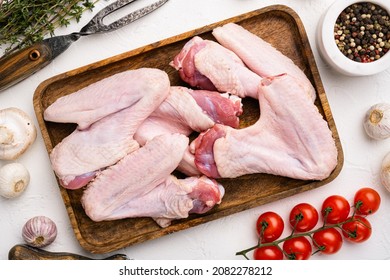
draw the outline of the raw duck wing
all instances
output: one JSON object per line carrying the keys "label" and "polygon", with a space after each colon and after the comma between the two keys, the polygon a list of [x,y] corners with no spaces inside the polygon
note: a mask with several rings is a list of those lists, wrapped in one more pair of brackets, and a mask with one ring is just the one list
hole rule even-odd
{"label": "raw duck wing", "polygon": [[[190,90],[189,92],[196,101],[199,106],[215,123],[223,124],[231,127],[236,128],[239,126],[239,117],[243,112],[241,98],[227,93],[220,93],[215,91],[201,90]],[[206,129],[194,129],[195,131],[200,132]]]}
{"label": "raw duck wing", "polygon": [[210,80],[196,69],[194,57],[201,49],[205,47],[206,43],[203,39],[198,36],[195,36],[185,44],[183,48],[174,58],[169,64],[177,70],[182,80],[186,82],[193,87],[197,87],[208,90],[217,90]]}
{"label": "raw duck wing", "polygon": [[54,147],[50,154],[51,164],[63,187],[70,189],[77,189],[83,187],[95,176],[95,172],[99,170],[115,163],[129,153],[139,148],[139,144],[132,138],[132,132],[126,120],[126,113],[131,113],[131,107],[114,114],[110,115],[96,122],[85,130],[75,130]]}
{"label": "raw duck wing", "polygon": [[296,79],[297,82],[301,84],[305,91],[312,99],[314,101],[316,97],[315,89],[303,71],[290,59],[270,44],[241,26],[234,23],[228,23],[228,24],[215,28],[212,33],[219,43],[226,48],[234,52],[245,64],[248,68],[262,77],[276,76],[285,73],[287,73]]}
{"label": "raw duck wing", "polygon": [[[170,88],[170,94],[164,101],[142,124],[138,129],[134,137],[141,146],[149,140],[153,139],[155,136],[168,133],[180,133],[189,136],[193,131],[200,132],[204,131],[212,127],[216,122],[234,127],[238,127],[239,123],[239,117],[242,113],[242,108],[241,99],[235,96],[212,91],[202,90],[194,90],[184,87],[175,86]],[[186,151],[182,161],[179,165],[178,170],[187,175],[192,176],[201,174],[197,169],[194,162],[194,156],[188,151]]]}
{"label": "raw duck wing", "polygon": [[[187,137],[181,134],[165,134],[156,137],[137,150],[127,155],[116,164],[107,168],[98,174],[94,180],[90,183],[84,192],[81,200],[86,213],[92,220],[97,221],[125,218],[128,211],[131,211],[131,206],[127,203],[133,199],[139,199],[143,197],[157,186],[165,181],[169,175],[173,172],[182,158],[189,141]],[[144,202],[144,206],[154,208],[154,205],[146,205]]]}
{"label": "raw duck wing", "polygon": [[177,69],[182,80],[186,82],[192,86],[207,90],[217,90],[221,92],[228,92],[242,98],[248,96],[255,98],[257,97],[257,86],[261,79],[258,75],[249,70],[238,56],[234,53],[226,48],[215,42],[210,40],[204,40],[196,35],[189,41],[188,41],[179,54],[178,53],[170,64]]}
{"label": "raw duck wing", "polygon": [[234,178],[245,174],[258,173],[265,173],[306,180],[321,180],[327,178],[337,165],[337,149],[330,129],[315,105],[302,93],[303,89],[300,83],[296,83],[292,76],[285,74],[274,77],[264,78],[259,87],[259,99],[261,115],[258,121],[252,126],[238,130],[225,126],[217,125],[208,131],[202,134],[194,141],[195,153],[195,162],[199,170],[206,175],[216,178],[221,177]]}
{"label": "raw duck wing", "polygon": [[[153,86],[147,87],[138,101],[130,107],[109,115],[93,123],[88,129],[82,130],[77,129],[55,146],[50,155],[50,157],[53,169],[59,178],[62,184],[65,188],[74,189],[80,188],[95,176],[95,172],[115,163],[129,153],[137,149],[140,145],[132,138],[138,128],[144,121],[163,101],[169,95],[170,83],[167,76],[162,76],[158,81],[153,80]],[[147,76],[142,79],[144,84],[151,84]]]}
{"label": "raw duck wing", "polygon": [[[105,214],[104,218],[96,213],[97,210],[87,211],[95,219],[113,220],[126,218],[145,217],[151,217],[162,227],[166,227],[170,225],[172,220],[187,218],[191,213],[204,214],[216,205],[221,203],[224,192],[224,188],[214,180],[208,178],[204,176],[198,177],[190,177],[183,179],[177,179],[174,175],[169,175],[164,181],[156,186],[151,190],[143,195],[133,197],[129,191],[128,199],[121,200],[124,204],[118,207],[109,215]],[[87,209],[88,197],[84,197],[82,201]],[[93,203],[89,203],[92,207]]]}
{"label": "raw duck wing", "polygon": [[215,122],[203,110],[197,103],[191,94],[192,90],[184,87],[170,87],[169,95],[161,104],[142,124],[137,130],[134,138],[142,145],[156,136],[167,133],[180,133],[188,136],[193,131],[204,131],[213,126]]}
{"label": "raw duck wing", "polygon": [[142,145],[147,141],[158,135],[165,133],[181,133],[187,136],[194,131],[201,132],[210,128],[216,123],[218,123],[234,127],[238,127],[239,123],[239,116],[243,113],[242,108],[241,99],[235,96],[227,94],[221,94],[215,91],[201,90],[193,90],[185,87],[173,86],[170,90],[170,94],[162,103],[142,124],[138,129],[134,138]]}
{"label": "raw duck wing", "polygon": [[[98,120],[110,114],[117,112],[138,102],[147,92],[154,91],[160,86],[161,82],[168,79],[167,74],[163,71],[152,68],[142,68],[134,70],[130,70],[116,74],[101,80],[77,91],[71,94],[62,97],[58,99],[45,110],[44,115],[44,119],[48,121],[64,123],[77,123],[79,130],[85,129]],[[145,84],[145,78],[149,81]]]}
{"label": "raw duck wing", "polygon": [[169,176],[165,182],[161,184],[141,200],[137,201],[133,201],[129,203],[133,209],[138,207],[141,214],[144,209],[145,202],[149,205],[155,205],[157,206],[152,213],[144,213],[143,216],[151,217],[162,227],[166,227],[170,225],[172,220],[186,218],[192,213],[203,214],[212,209],[215,205],[220,204],[224,195],[225,191],[222,185],[218,183],[214,180],[210,179],[205,176],[197,177],[188,177],[184,179],[178,179],[173,176]]}
{"label": "raw duck wing", "polygon": [[190,145],[186,150],[184,154],[182,159],[177,168],[177,170],[188,176],[193,176],[202,175],[202,172],[199,171],[195,163],[195,157],[194,152],[191,152]]}

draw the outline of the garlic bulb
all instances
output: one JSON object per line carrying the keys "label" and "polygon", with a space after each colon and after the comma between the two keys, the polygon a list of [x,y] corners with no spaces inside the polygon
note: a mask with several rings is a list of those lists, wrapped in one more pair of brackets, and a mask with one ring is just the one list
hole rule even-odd
{"label": "garlic bulb", "polygon": [[22,230],[22,236],[25,242],[30,245],[34,247],[40,248],[48,245],[52,243],[55,239],[57,235],[57,229],[56,225],[52,220],[47,217],[43,216],[36,216],[27,221]]}
{"label": "garlic bulb", "polygon": [[364,127],[367,134],[372,138],[378,140],[385,139],[390,137],[390,104],[386,103],[379,103],[372,106],[367,112],[365,116],[364,123]]}
{"label": "garlic bulb", "polygon": [[0,168],[0,195],[6,198],[14,198],[20,196],[24,192],[30,181],[30,176],[29,172],[25,166],[20,163],[11,163],[7,164]]}
{"label": "garlic bulb", "polygon": [[390,192],[390,151],[384,158],[382,162],[381,170],[380,175],[381,181],[383,186]]}

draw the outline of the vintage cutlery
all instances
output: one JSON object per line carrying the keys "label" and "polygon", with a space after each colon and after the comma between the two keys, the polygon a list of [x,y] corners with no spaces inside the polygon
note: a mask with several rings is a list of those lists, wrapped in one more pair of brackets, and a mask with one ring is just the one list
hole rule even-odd
{"label": "vintage cutlery", "polygon": [[50,63],[56,57],[67,49],[73,42],[77,41],[80,37],[98,33],[103,33],[113,31],[122,27],[150,13],[165,4],[169,0],[160,0],[145,7],[139,9],[125,16],[110,24],[105,25],[102,20],[108,15],[137,0],[118,0],[99,11],[79,32],[75,32],[67,35],[51,37],[19,51],[4,57],[0,58],[0,91],[5,89],[23,80]]}

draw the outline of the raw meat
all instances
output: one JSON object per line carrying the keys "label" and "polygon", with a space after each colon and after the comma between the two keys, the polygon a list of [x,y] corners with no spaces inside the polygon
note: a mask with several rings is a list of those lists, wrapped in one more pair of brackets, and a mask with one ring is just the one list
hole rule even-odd
{"label": "raw meat", "polygon": [[[166,74],[162,75],[157,80],[155,75],[151,75],[152,80],[148,80],[150,72],[144,72],[147,76],[140,77],[145,86],[138,88],[143,90],[137,102],[132,105],[113,114],[110,114],[90,125],[87,129],[81,130],[77,129],[55,146],[50,155],[52,166],[64,187],[71,189],[76,189],[83,186],[94,177],[96,172],[106,167],[114,164],[126,155],[138,149],[139,145],[137,141],[133,139],[133,135],[144,121],[163,101],[168,96],[170,88],[170,83]],[[95,102],[100,104],[100,100],[94,96],[92,91],[88,100],[92,109]],[[158,73],[163,71],[157,70]]]}
{"label": "raw meat", "polygon": [[307,180],[321,180],[327,178],[337,165],[337,150],[330,129],[315,105],[302,93],[303,89],[301,83],[297,83],[295,78],[287,74],[264,78],[259,87],[259,101],[261,114],[259,120],[252,126],[242,129],[235,129],[221,125],[216,125],[211,129],[199,136],[193,143],[193,149],[195,149],[195,162],[198,168],[203,174],[212,177],[234,178],[245,174],[258,173],[265,173]]}
{"label": "raw meat", "polygon": [[153,217],[162,226],[169,226],[170,220],[188,217],[189,213],[204,213],[212,208],[216,204],[220,203],[224,192],[223,187],[214,181],[204,177],[192,177],[180,180],[170,175],[179,163],[188,144],[188,138],[181,134],[166,134],[155,137],[138,150],[128,155],[116,164],[104,170],[92,181],[84,192],[82,198],[82,204],[88,216],[95,221],[112,220],[133,217]]}
{"label": "raw meat", "polygon": [[165,134],[156,137],[137,150],[127,155],[116,164],[109,167],[104,170],[89,184],[82,197],[82,203],[87,214],[92,220],[97,221],[105,220],[111,217],[119,217],[121,212],[126,210],[126,203],[133,198],[142,197],[164,181],[174,170],[182,158],[184,151],[187,147],[189,142],[188,137],[180,134]]}
{"label": "raw meat", "polygon": [[228,92],[242,98],[247,96],[257,98],[257,87],[261,79],[258,75],[249,70],[242,61],[236,54],[213,41],[209,40],[204,40],[196,35],[185,45],[181,51],[173,60],[170,65],[177,69],[182,80],[194,87],[209,90],[217,90],[221,92]]}
{"label": "raw meat", "polygon": [[210,179],[205,176],[198,177],[194,176],[183,179],[178,179],[173,176],[169,176],[167,180],[152,191],[151,193],[144,197],[146,203],[155,205],[155,206],[151,213],[145,213],[144,200],[136,202],[135,201],[131,202],[132,207],[137,206],[141,208],[135,212],[135,215],[152,217],[161,227],[168,227],[173,219],[187,218],[189,214],[194,213],[199,214],[203,214],[209,211],[216,205],[221,203],[225,191],[222,185],[218,183],[214,180]]}
{"label": "raw meat", "polygon": [[98,120],[108,115],[119,111],[135,104],[143,97],[153,95],[162,88],[160,86],[166,86],[168,79],[167,74],[163,71],[153,68],[142,68],[134,70],[130,70],[113,75],[90,85],[74,93],[62,97],[58,99],[45,110],[43,118],[47,121],[67,123],[77,123],[79,130],[85,129]]}
{"label": "raw meat", "polygon": [[135,138],[141,145],[155,136],[165,133],[181,133],[188,136],[192,131],[200,132],[204,131],[212,127],[216,122],[234,127],[238,127],[239,121],[239,117],[242,112],[242,108],[241,99],[227,94],[221,94],[217,92],[204,90],[194,90],[184,87],[172,86],[168,96],[156,110],[146,119],[138,129]]}
{"label": "raw meat", "polygon": [[189,146],[184,153],[183,157],[177,168],[177,170],[188,176],[193,176],[202,175],[202,174],[198,169],[195,164],[195,156],[193,152],[191,152],[190,147],[191,146]]}
{"label": "raw meat", "polygon": [[293,61],[267,42],[239,25],[234,23],[229,23],[223,26],[215,28],[212,33],[219,43],[226,48],[234,52],[245,64],[248,68],[262,77],[276,76],[280,74],[287,73],[291,76],[294,77],[296,82],[300,83],[307,95],[314,101],[316,97],[315,89],[305,74]]}
{"label": "raw meat", "polygon": [[[167,133],[179,133],[188,136],[194,131],[201,132],[211,128],[216,122],[234,127],[238,127],[239,123],[239,116],[242,112],[242,108],[241,99],[235,96],[226,94],[221,94],[217,92],[204,90],[194,90],[184,87],[175,86],[171,88],[169,96],[164,101],[142,124],[138,129],[134,137],[141,145],[154,138],[155,136]],[[194,156],[186,149],[183,159],[178,166],[178,170],[187,175],[192,176],[201,174],[197,169],[194,162]]]}
{"label": "raw meat", "polygon": [[[243,111],[242,109],[241,98],[227,93],[221,94],[215,91],[199,90],[190,90],[189,92],[196,101],[197,103],[208,116],[216,123],[227,125],[235,128],[239,126],[239,117]],[[205,130],[194,130],[199,132]]]}

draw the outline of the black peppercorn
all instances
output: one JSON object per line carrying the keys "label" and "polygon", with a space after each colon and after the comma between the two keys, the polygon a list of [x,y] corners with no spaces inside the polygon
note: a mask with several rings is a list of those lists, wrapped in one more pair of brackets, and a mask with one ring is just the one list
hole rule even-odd
{"label": "black peppercorn", "polygon": [[334,29],[335,39],[338,47],[343,54],[350,59],[359,62],[369,62],[380,59],[382,57],[387,53],[390,47],[390,17],[387,11],[378,5],[370,2],[361,2],[350,5],[342,11],[336,21]]}

